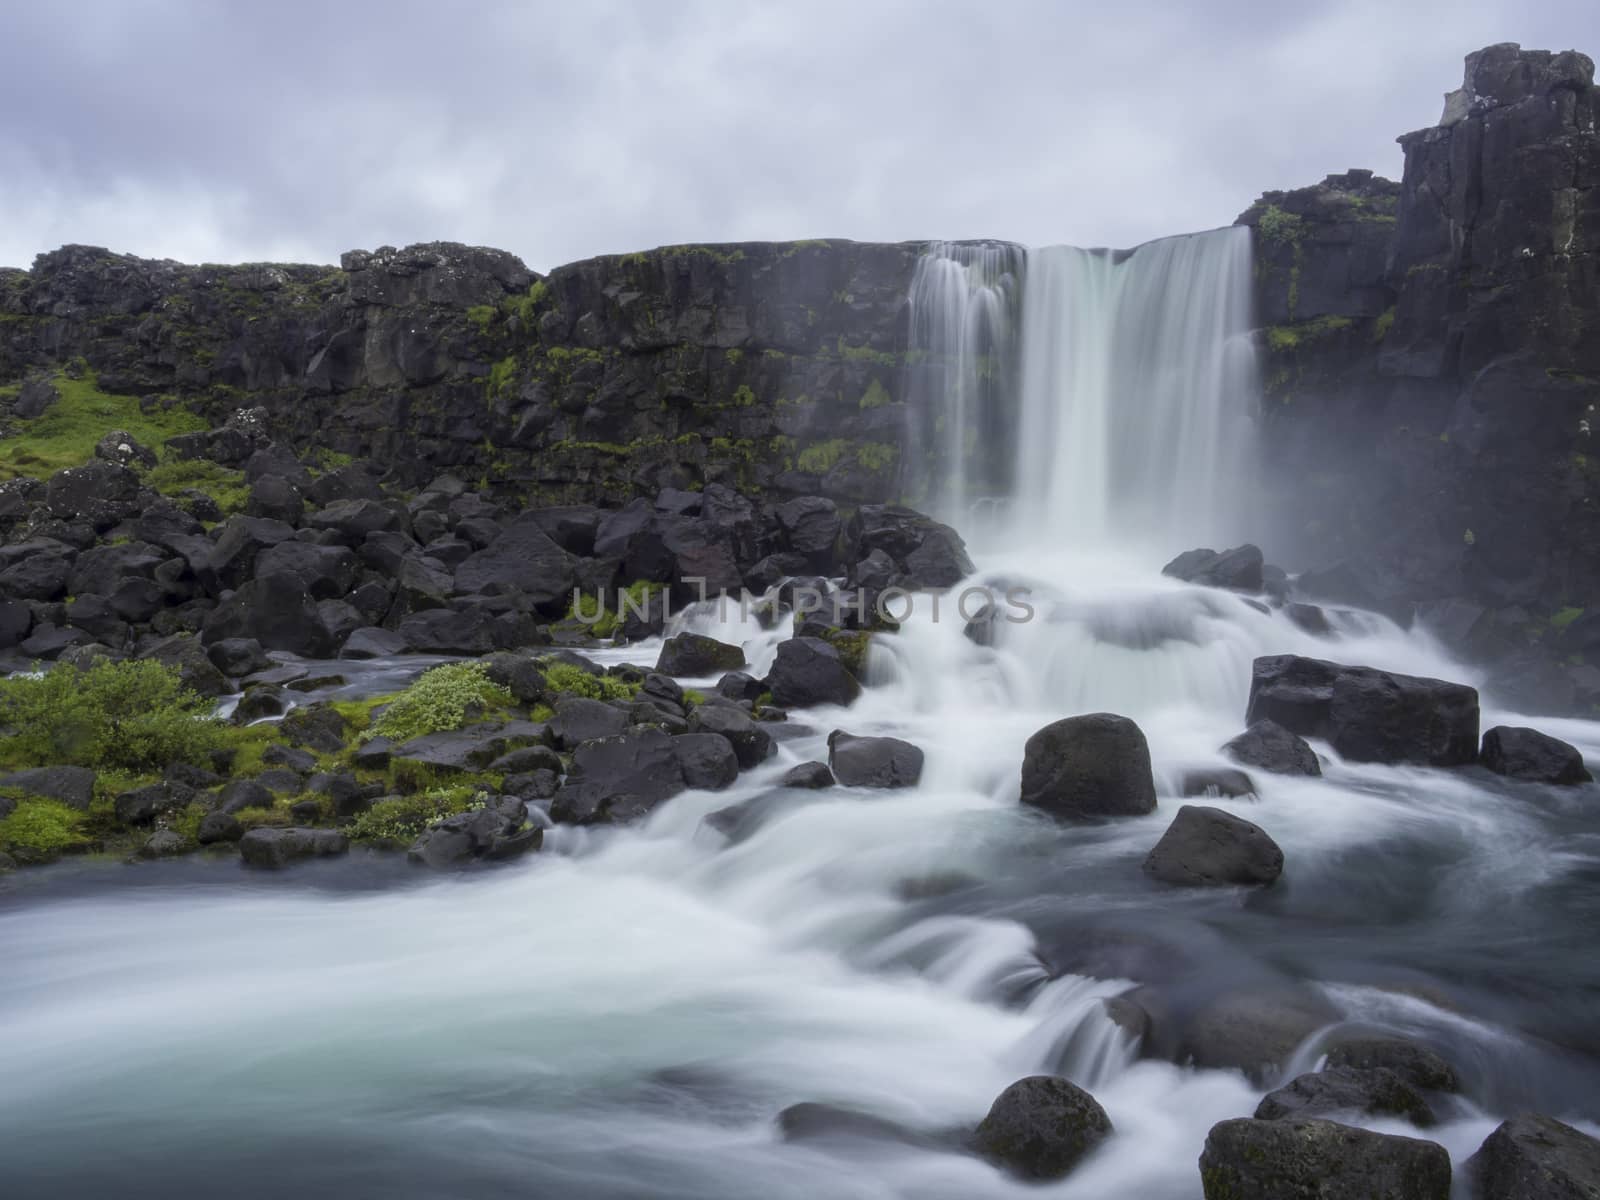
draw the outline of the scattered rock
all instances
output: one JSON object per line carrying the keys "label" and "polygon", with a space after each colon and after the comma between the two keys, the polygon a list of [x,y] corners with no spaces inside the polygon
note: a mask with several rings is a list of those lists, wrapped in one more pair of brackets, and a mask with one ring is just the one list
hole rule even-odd
{"label": "scattered rock", "polygon": [[1251,722],[1249,727],[1222,747],[1222,752],[1239,762],[1278,774],[1306,776],[1321,776],[1321,766],[1315,751],[1302,738],[1267,717]]}
{"label": "scattered rock", "polygon": [[1592,782],[1594,778],[1585,766],[1581,752],[1570,744],[1530,728],[1498,726],[1487,731],[1482,739],[1481,762],[1488,770],[1508,777],[1547,784],[1569,786]]}
{"label": "scattered rock", "polygon": [[138,849],[137,856],[142,859],[152,859],[182,855],[189,847],[182,836],[170,830],[159,830],[152,834]]}
{"label": "scattered rock", "polygon": [[974,1148],[984,1157],[1023,1179],[1046,1181],[1063,1177],[1112,1132],[1111,1121],[1094,1097],[1064,1078],[1035,1075],[1012,1084],[1000,1094],[974,1135]]}
{"label": "scattered rock", "polygon": [[635,819],[685,788],[683,769],[670,736],[656,729],[642,729],[582,743],[574,753],[568,776],[551,805],[550,814],[554,821],[576,824],[614,823]]}
{"label": "scattered rock", "polygon": [[1362,1070],[1385,1069],[1393,1072],[1412,1086],[1423,1090],[1451,1093],[1459,1092],[1461,1085],[1456,1071],[1444,1058],[1430,1048],[1402,1038],[1384,1037],[1350,1037],[1341,1039],[1328,1049],[1326,1067]]}
{"label": "scattered rock", "polygon": [[1246,719],[1250,724],[1267,717],[1295,734],[1327,740],[1340,755],[1352,761],[1447,766],[1466,765],[1477,760],[1479,709],[1477,690],[1464,685],[1289,655],[1256,658]]}
{"label": "scattered rock", "polygon": [[780,786],[791,788],[814,790],[824,789],[834,786],[836,781],[830,768],[825,763],[812,761],[803,763],[789,769],[780,780]]}
{"label": "scattered rock", "polygon": [[429,826],[408,849],[408,857],[411,862],[437,869],[461,866],[483,858],[503,860],[536,850],[542,846],[543,829],[537,826],[523,832],[521,815],[503,813],[497,807],[486,807],[445,817]]}
{"label": "scattered rock", "polygon": [[1450,1200],[1451,1168],[1448,1152],[1433,1142],[1376,1133],[1324,1120],[1298,1118],[1269,1121],[1238,1119],[1224,1121],[1211,1128],[1199,1163],[1205,1200]]}
{"label": "scattered rock", "polygon": [[738,776],[740,764],[734,748],[727,738],[717,733],[701,732],[689,732],[673,738],[673,747],[680,764],[685,785],[690,788],[719,790],[732,784]]}
{"label": "scattered rock", "polygon": [[924,753],[919,747],[897,738],[856,736],[836,729],[828,736],[829,764],[833,776],[841,785],[884,789],[914,787],[920,780],[924,763]]}
{"label": "scattered rock", "polygon": [[1550,1117],[1525,1114],[1502,1123],[1463,1166],[1464,1174],[1474,1185],[1476,1200],[1591,1200],[1600,1195],[1600,1141]]}
{"label": "scattered rock", "polygon": [[239,843],[241,857],[247,865],[268,868],[280,868],[295,860],[316,857],[336,856],[347,852],[349,844],[346,835],[335,830],[291,827],[287,828],[256,828],[245,833]]}
{"label": "scattered rock", "polygon": [[1142,731],[1132,720],[1112,714],[1098,713],[1058,720],[1035,733],[1026,744],[1022,769],[1021,802],[1046,812],[1060,820],[1081,820],[1147,814],[1155,809],[1156,799],[1148,746]]}
{"label": "scattered rock", "polygon": [[16,789],[29,795],[56,801],[68,807],[81,811],[87,811],[92,801],[97,775],[93,770],[80,767],[60,766],[27,769],[10,773],[0,778],[0,788]]}
{"label": "scattered rock", "polygon": [[211,812],[202,817],[197,832],[197,841],[202,845],[211,845],[219,843],[237,842],[244,836],[245,830],[235,817],[230,814],[222,812]]}
{"label": "scattered rock", "polygon": [[1243,591],[1260,592],[1263,587],[1264,558],[1261,550],[1252,543],[1218,553],[1209,549],[1196,549],[1182,553],[1164,567],[1162,573],[1191,583]]}
{"label": "scattered rock", "polygon": [[1179,780],[1179,794],[1186,798],[1211,796],[1237,798],[1257,795],[1253,780],[1246,772],[1237,769],[1203,767],[1186,770]]}
{"label": "scattered rock", "polygon": [[1216,808],[1184,805],[1144,862],[1143,871],[1157,879],[1180,886],[1263,886],[1272,884],[1282,874],[1283,856],[1281,849],[1262,829],[1250,822]]}
{"label": "scattered rock", "polygon": [[808,637],[792,637],[779,644],[774,662],[765,681],[775,703],[784,707],[806,707],[821,704],[848,706],[859,696],[861,688],[857,679],[846,667],[836,648],[821,639]]}
{"label": "scattered rock", "polygon": [[1382,1068],[1363,1069],[1330,1067],[1320,1072],[1304,1074],[1264,1097],[1253,1114],[1257,1119],[1274,1120],[1289,1117],[1331,1116],[1342,1112],[1371,1116],[1399,1116],[1425,1128],[1435,1123],[1434,1114],[1416,1088],[1393,1071]]}
{"label": "scattered rock", "polygon": [[739,766],[746,769],[760,765],[772,752],[772,737],[766,728],[739,709],[723,704],[707,704],[695,708],[688,720],[689,733],[712,733],[720,735],[730,742],[735,752]]}
{"label": "scattered rock", "polygon": [[747,664],[742,648],[699,634],[683,633],[667,639],[663,644],[655,667],[656,671],[672,676],[704,677],[741,669]]}

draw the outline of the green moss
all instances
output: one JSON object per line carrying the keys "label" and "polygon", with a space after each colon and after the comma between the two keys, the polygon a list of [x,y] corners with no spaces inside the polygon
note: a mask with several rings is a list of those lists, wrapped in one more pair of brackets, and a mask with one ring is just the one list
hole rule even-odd
{"label": "green moss", "polygon": [[594,675],[573,664],[559,661],[548,661],[540,665],[547,685],[554,692],[597,700],[624,700],[634,698],[640,686],[614,676]]}
{"label": "green moss", "polygon": [[95,374],[86,371],[76,378],[61,373],[53,377],[59,396],[40,417],[16,421],[16,433],[0,442],[0,479],[24,476],[44,478],[64,468],[82,465],[92,457],[95,444],[107,433],[121,429],[142,443],[159,449],[170,436],[207,429],[205,420],[181,407],[145,409],[137,398],[111,395],[98,390]]}
{"label": "green moss", "polygon": [[1270,351],[1279,352],[1295,349],[1308,341],[1319,339],[1349,328],[1353,323],[1349,317],[1328,315],[1286,326],[1274,326],[1267,329],[1267,342]]}
{"label": "green moss", "polygon": [[497,316],[497,311],[495,307],[488,305],[479,305],[470,307],[466,311],[467,319],[477,330],[481,334],[486,334]]}
{"label": "green moss", "polygon": [[796,461],[800,470],[816,474],[823,474],[830,470],[841,461],[847,449],[847,444],[844,439],[831,439],[807,447],[798,454]]}
{"label": "green moss", "polygon": [[1269,243],[1289,244],[1298,246],[1304,235],[1304,222],[1301,216],[1289,213],[1278,206],[1269,204],[1258,219],[1257,228],[1262,238]]}
{"label": "green moss", "polygon": [[517,362],[515,356],[508,356],[492,365],[487,379],[487,387],[489,395],[496,396],[503,394],[510,388],[517,371]]}
{"label": "green moss", "polygon": [[1394,324],[1396,313],[1396,306],[1389,306],[1376,320],[1373,331],[1373,342],[1380,342],[1387,337]]}
{"label": "green moss", "polygon": [[847,361],[863,362],[885,367],[898,367],[898,360],[893,353],[878,351],[866,346],[857,346],[847,345],[842,337],[836,341],[836,354]]}
{"label": "green moss", "polygon": [[86,818],[84,814],[58,802],[44,799],[22,799],[10,814],[0,821],[0,848],[24,861],[40,861],[54,858],[63,851],[85,845],[81,830]]}
{"label": "green moss", "polygon": [[755,405],[757,401],[755,394],[748,385],[740,385],[733,394],[732,403],[737,407],[750,407]]}
{"label": "green moss", "polygon": [[1569,607],[1560,610],[1549,619],[1549,626],[1558,632],[1564,630],[1585,613],[1585,609],[1581,607]]}
{"label": "green moss", "polygon": [[243,471],[224,467],[208,460],[174,460],[162,463],[144,473],[144,483],[163,496],[174,497],[186,490],[197,490],[209,496],[226,517],[243,511],[249,499],[250,488]]}
{"label": "green moss", "polygon": [[877,443],[869,442],[860,444],[856,450],[856,458],[858,463],[869,470],[879,472],[889,469],[898,459],[899,447],[891,443]]}
{"label": "green moss", "polygon": [[859,401],[859,408],[864,410],[877,408],[891,403],[891,397],[888,391],[876,377],[871,382]]}
{"label": "green moss", "polygon": [[426,734],[461,728],[474,713],[511,707],[513,700],[509,692],[489,680],[486,666],[479,662],[465,662],[436,667],[426,672],[412,685],[395,696],[364,736],[383,736],[400,743]]}
{"label": "green moss", "polygon": [[726,362],[730,365],[736,366],[742,361],[743,355],[742,349],[734,348],[730,348],[725,351],[724,357]]}
{"label": "green moss", "polygon": [[183,685],[176,669],[151,660],[116,663],[102,662],[84,672],[70,666],[57,666],[39,677],[15,676],[0,681],[0,728],[8,732],[0,742],[0,764],[16,767],[62,765],[133,770],[161,769],[174,762],[202,763],[231,740],[232,730],[211,717],[212,704]]}
{"label": "green moss", "polygon": [[663,590],[666,585],[648,581],[635,581],[622,590],[621,596],[610,599],[592,594],[578,596],[569,608],[567,617],[587,626],[592,636],[603,639],[614,637],[621,622],[619,615],[625,603],[627,612],[641,612],[645,610],[648,598],[654,593]]}

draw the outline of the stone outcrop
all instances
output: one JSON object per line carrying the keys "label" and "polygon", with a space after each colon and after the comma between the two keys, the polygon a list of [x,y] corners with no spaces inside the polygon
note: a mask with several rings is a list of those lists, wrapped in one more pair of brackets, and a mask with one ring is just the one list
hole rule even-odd
{"label": "stone outcrop", "polygon": [[1439,124],[1403,136],[1405,174],[1398,184],[1354,170],[1300,190],[1267,193],[1238,219],[1257,235],[1257,300],[1265,362],[1263,423],[1271,483],[1288,521],[1274,533],[1289,567],[1323,567],[1344,560],[1353,593],[1319,598],[1376,605],[1406,620],[1415,612],[1461,653],[1497,664],[1509,700],[1545,709],[1587,708],[1600,700],[1600,642],[1566,635],[1561,623],[1600,589],[1600,561],[1587,551],[1600,533],[1600,462],[1591,431],[1600,389],[1600,105],[1590,58],[1575,52],[1526,51],[1505,43],[1468,55],[1463,87],[1450,95]]}

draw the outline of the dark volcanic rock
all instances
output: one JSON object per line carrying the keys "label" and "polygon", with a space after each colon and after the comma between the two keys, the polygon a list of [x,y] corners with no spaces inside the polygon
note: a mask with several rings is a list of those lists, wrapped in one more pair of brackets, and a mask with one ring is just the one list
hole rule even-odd
{"label": "dark volcanic rock", "polygon": [[1179,784],[1180,795],[1187,797],[1219,796],[1226,797],[1237,797],[1256,795],[1255,784],[1248,774],[1242,771],[1228,768],[1191,768],[1182,774]]}
{"label": "dark volcanic rock", "polygon": [[685,788],[684,772],[670,736],[652,728],[586,742],[575,750],[569,775],[552,803],[549,815],[558,822],[577,824],[618,823],[637,818]]}
{"label": "dark volcanic rock", "polygon": [[829,788],[835,785],[835,780],[831,770],[826,763],[818,762],[806,762],[789,769],[780,780],[782,786],[792,788],[814,790]]}
{"label": "dark volcanic rock", "polygon": [[1600,1195],[1600,1141],[1549,1117],[1526,1114],[1505,1122],[1492,1133],[1477,1152],[1464,1164],[1463,1171],[1474,1187],[1476,1200],[1591,1200]]}
{"label": "dark volcanic rock", "polygon": [[688,719],[688,730],[692,733],[714,733],[727,739],[735,751],[740,768],[756,767],[772,753],[772,737],[766,728],[739,709],[726,705],[709,703],[695,708]]}
{"label": "dark volcanic rock", "polygon": [[90,807],[97,778],[96,772],[87,768],[68,766],[23,769],[0,777],[0,787],[20,790],[25,794],[55,801],[80,811],[87,811]]}
{"label": "dark volcanic rock", "polygon": [[1383,1068],[1361,1069],[1330,1067],[1320,1072],[1302,1075],[1267,1095],[1259,1104],[1254,1115],[1257,1119],[1274,1120],[1290,1117],[1326,1116],[1343,1113],[1373,1116],[1399,1116],[1425,1128],[1435,1122],[1434,1114],[1416,1088],[1394,1072]]}
{"label": "dark volcanic rock", "polygon": [[835,730],[828,736],[829,766],[835,779],[840,785],[876,788],[893,788],[914,787],[920,781],[925,753],[918,747],[900,739],[889,737],[862,737]]}
{"label": "dark volcanic rock", "polygon": [[1324,1120],[1301,1118],[1269,1121],[1244,1119],[1222,1121],[1211,1129],[1199,1162],[1205,1200],[1450,1200],[1451,1162],[1444,1148],[1432,1142],[1374,1133]]}
{"label": "dark volcanic rock", "polygon": [[1269,885],[1282,874],[1283,853],[1276,844],[1259,826],[1218,809],[1200,806],[1184,805],[1143,864],[1144,872],[1167,883],[1186,886]]}
{"label": "dark volcanic rock", "polygon": [[668,638],[663,644],[655,669],[659,672],[672,676],[709,676],[742,669],[747,663],[742,649],[703,635],[684,633]]}
{"label": "dark volcanic rock", "polygon": [[679,760],[685,785],[690,788],[719,790],[732,784],[738,776],[740,764],[732,744],[720,734],[689,732],[673,738],[673,748]]}
{"label": "dark volcanic rock", "polygon": [[347,852],[349,843],[345,835],[334,829],[296,828],[255,828],[246,833],[239,842],[240,854],[245,863],[252,866],[272,868],[282,867],[297,859],[340,855]]}
{"label": "dark volcanic rock", "polygon": [[1303,739],[1269,718],[1263,718],[1252,722],[1248,729],[1225,744],[1221,750],[1235,760],[1276,774],[1321,776],[1321,768],[1317,755]]}
{"label": "dark volcanic rock", "polygon": [[846,666],[834,646],[818,638],[794,637],[779,644],[774,662],[765,680],[776,704],[786,707],[805,707],[819,704],[848,705],[860,695],[860,684]]}
{"label": "dark volcanic rock", "polygon": [[1558,785],[1574,785],[1591,782],[1593,778],[1585,766],[1581,752],[1570,744],[1530,728],[1499,726],[1487,730],[1482,739],[1481,764],[1490,771],[1513,778]]}
{"label": "dark volcanic rock", "polygon": [[1359,1036],[1342,1038],[1328,1049],[1327,1062],[1328,1068],[1347,1068],[1359,1070],[1382,1069],[1391,1071],[1414,1087],[1425,1090],[1452,1093],[1460,1091],[1460,1080],[1454,1068],[1439,1054],[1425,1046],[1401,1038]]}
{"label": "dark volcanic rock", "polygon": [[521,593],[540,611],[553,616],[566,611],[577,580],[572,558],[544,532],[535,514],[527,514],[507,526],[487,548],[470,556],[455,569],[455,588],[462,593]]}
{"label": "dark volcanic rock", "polygon": [[1184,552],[1165,566],[1162,573],[1188,582],[1243,591],[1258,592],[1262,590],[1264,560],[1261,550],[1252,544],[1247,544],[1221,553],[1207,549],[1198,549]]}
{"label": "dark volcanic rock", "polygon": [[1479,703],[1476,690],[1469,686],[1282,654],[1255,659],[1247,718],[1251,723],[1267,717],[1300,736],[1325,738],[1341,756],[1354,761],[1449,766],[1468,764],[1477,759]]}
{"label": "dark volcanic rock", "polygon": [[1065,821],[1144,814],[1155,810],[1156,799],[1147,741],[1138,726],[1126,717],[1099,713],[1060,720],[1036,732],[1027,742],[1022,767],[1021,801]]}
{"label": "dark volcanic rock", "polygon": [[1022,1178],[1039,1181],[1053,1180],[1068,1174],[1080,1160],[1113,1132],[1111,1122],[1096,1099],[1066,1079],[1050,1076],[1033,1076],[1012,1084],[997,1098],[973,1137],[974,1148],[984,1157]]}

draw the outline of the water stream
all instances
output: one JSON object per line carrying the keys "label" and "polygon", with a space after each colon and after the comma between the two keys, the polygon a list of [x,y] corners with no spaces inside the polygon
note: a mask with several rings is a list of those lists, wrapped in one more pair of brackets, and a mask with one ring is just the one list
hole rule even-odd
{"label": "water stream", "polygon": [[[7,1196],[641,1197],[881,1200],[1027,1196],[1192,1200],[1200,1194],[1196,1159],[1212,1122],[1250,1113],[1265,1087],[1237,1073],[1142,1060],[1101,1002],[1138,983],[1221,992],[1310,988],[1353,1023],[1428,1037],[1458,1063],[1470,1096],[1430,1133],[1460,1161],[1506,1113],[1529,1107],[1583,1122],[1598,1116],[1600,855],[1591,794],[1512,784],[1485,773],[1345,764],[1325,745],[1325,779],[1258,776],[1258,798],[1210,801],[1261,824],[1285,850],[1286,877],[1265,893],[1168,889],[1146,880],[1138,865],[1176,811],[1182,771],[1224,762],[1216,747],[1240,730],[1253,656],[1290,651],[1485,684],[1426,639],[1369,613],[1335,613],[1333,635],[1318,638],[1247,598],[1161,578],[1159,564],[1230,513],[1233,438],[1251,367],[1236,342],[1237,242],[1208,234],[1118,255],[1050,250],[1028,262],[1014,493],[969,520],[979,580],[1027,586],[1037,615],[976,646],[947,602],[936,618],[927,596],[900,634],[873,644],[868,691],[851,709],[797,711],[780,731],[779,754],[723,792],[681,794],[633,829],[549,831],[544,853],[500,869],[436,878],[374,854],[263,877],[205,859],[131,867],[83,863],[12,877],[0,894],[0,1156]],[[1096,709],[1134,716],[1151,742],[1161,805],[1155,815],[1091,827],[1060,827],[1016,805],[1023,741],[1049,720]],[[938,1139],[977,1122],[1003,1086],[1036,1071],[1062,1072],[1095,1092],[1117,1133],[1067,1180],[1043,1188],[1016,1183]],[[900,793],[782,791],[776,781],[794,763],[824,757],[830,729],[904,736],[927,751],[922,785]],[[783,1141],[773,1117],[800,1100],[843,1105],[898,1122],[928,1138]],[[743,646],[758,676],[784,635],[698,611],[683,622]],[[1087,306],[1098,330],[1082,358],[1040,332],[1039,290],[1057,299],[1063,338]],[[1539,721],[1600,759],[1600,724]],[[732,840],[702,822],[712,811],[749,802]],[[601,660],[654,663],[657,642],[598,654]],[[1127,409],[1152,404],[1144,438]]]}

